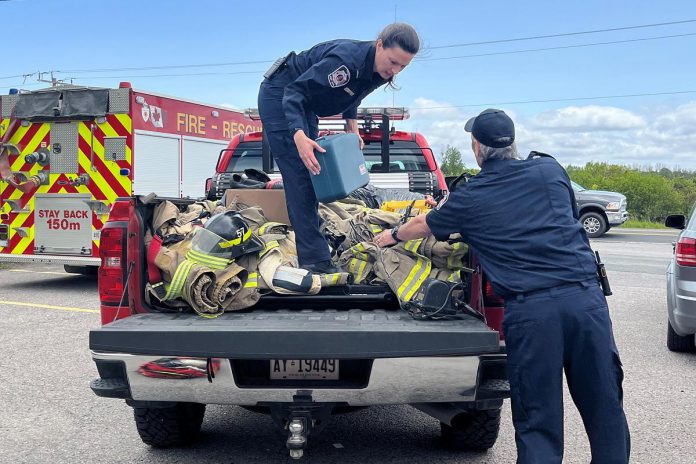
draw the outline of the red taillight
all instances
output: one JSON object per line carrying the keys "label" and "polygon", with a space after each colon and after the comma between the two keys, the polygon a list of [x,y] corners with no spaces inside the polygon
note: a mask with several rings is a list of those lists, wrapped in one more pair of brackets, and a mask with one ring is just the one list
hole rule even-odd
{"label": "red taillight", "polygon": [[130,207],[130,200],[116,200],[113,204],[109,213],[108,221],[128,221],[129,217]]}
{"label": "red taillight", "polygon": [[[99,290],[100,300],[102,304],[120,304],[124,295],[125,238],[126,236],[126,229],[122,227],[108,227],[108,224],[101,232],[100,250],[101,264],[99,271]],[[128,311],[124,311],[124,316],[128,315]],[[122,303],[127,304],[127,300]]]}
{"label": "red taillight", "polygon": [[485,306],[504,306],[504,299],[497,295],[495,293],[489,280],[488,282],[487,280],[485,288]]}
{"label": "red taillight", "polygon": [[504,340],[504,336],[502,328],[502,323],[504,315],[504,299],[495,294],[495,293],[490,282],[486,282],[484,298],[484,312],[488,326],[499,332],[499,336],[501,340]]}
{"label": "red taillight", "polygon": [[681,237],[677,243],[676,252],[676,263],[682,266],[696,267],[696,239],[685,237]]}

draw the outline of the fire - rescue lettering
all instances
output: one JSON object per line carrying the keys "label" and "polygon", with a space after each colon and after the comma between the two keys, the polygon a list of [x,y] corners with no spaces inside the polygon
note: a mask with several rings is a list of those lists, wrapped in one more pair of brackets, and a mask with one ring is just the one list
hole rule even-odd
{"label": "fire - rescue lettering", "polygon": [[203,116],[198,116],[185,113],[177,113],[177,130],[182,133],[182,127],[184,132],[199,135],[206,135],[206,118]]}
{"label": "fire - rescue lettering", "polygon": [[227,121],[223,121],[223,132],[222,134],[223,138],[230,139],[236,135],[242,133],[246,133],[250,132],[261,131],[261,126],[246,125],[243,123],[233,122]]}

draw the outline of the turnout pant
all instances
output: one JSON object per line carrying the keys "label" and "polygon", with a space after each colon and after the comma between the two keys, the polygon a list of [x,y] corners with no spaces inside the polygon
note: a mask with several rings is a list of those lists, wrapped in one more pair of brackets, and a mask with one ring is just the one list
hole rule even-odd
{"label": "turnout pant", "polygon": [[[318,201],[310,178],[311,174],[303,164],[289,130],[282,107],[284,88],[287,83],[283,72],[269,80],[264,80],[259,91],[258,106],[265,133],[270,145],[271,151],[283,178],[288,214],[295,233],[299,265],[307,265],[331,259],[327,242],[320,230],[320,218],[318,212]],[[316,139],[318,132],[318,118],[310,112],[307,116],[308,137]]]}
{"label": "turnout pant", "polygon": [[590,444],[593,464],[628,463],[630,450],[630,436],[623,408],[623,372],[604,295],[595,281],[564,285],[506,299],[503,327],[507,350],[511,392],[512,412],[519,463],[561,463],[563,458],[563,370],[565,372],[571,396],[581,415]]}

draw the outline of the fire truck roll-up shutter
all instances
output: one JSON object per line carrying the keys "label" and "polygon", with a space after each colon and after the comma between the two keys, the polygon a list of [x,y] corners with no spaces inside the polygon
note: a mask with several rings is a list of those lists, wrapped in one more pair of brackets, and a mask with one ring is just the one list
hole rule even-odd
{"label": "fire truck roll-up shutter", "polygon": [[227,147],[228,142],[196,138],[192,137],[183,137],[182,197],[199,198],[205,196],[205,186],[201,179],[204,179],[210,175],[211,167],[216,165],[217,160],[220,150]]}
{"label": "fire truck roll-up shutter", "polygon": [[[146,195],[154,193],[161,197],[180,197],[180,136],[152,132],[136,131],[134,140],[135,148],[134,166],[136,177],[133,183],[133,195]],[[214,166],[214,163],[209,165]]]}
{"label": "fire truck roll-up shutter", "polygon": [[57,254],[90,256],[92,252],[92,212],[88,203],[91,199],[91,195],[77,194],[62,194],[37,194],[35,202],[35,227],[34,250],[35,254]]}
{"label": "fire truck roll-up shutter", "polygon": [[50,120],[57,118],[89,118],[107,115],[109,101],[109,89],[80,89],[78,90],[69,90],[38,92],[19,94],[13,113],[16,118],[35,121]]}

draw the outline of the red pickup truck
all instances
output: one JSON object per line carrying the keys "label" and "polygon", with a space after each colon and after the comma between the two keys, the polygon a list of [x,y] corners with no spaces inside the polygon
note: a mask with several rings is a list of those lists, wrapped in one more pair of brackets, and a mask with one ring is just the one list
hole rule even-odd
{"label": "red pickup truck", "polygon": [[[415,192],[437,196],[446,192],[447,187],[445,178],[439,168],[436,158],[425,137],[421,133],[397,131],[390,125],[391,121],[408,119],[409,114],[406,108],[359,108],[358,119],[360,123],[360,135],[365,143],[364,154],[366,166],[370,173],[370,184],[376,187]],[[220,199],[226,190],[232,186],[233,175],[251,168],[269,173],[272,178],[279,177],[268,146],[264,141],[262,132],[251,132],[234,136],[226,149],[221,151],[213,176],[206,181],[205,192],[208,199]],[[335,118],[325,118],[320,121],[320,136],[344,129]],[[253,113],[249,116],[253,119],[257,117]]]}
{"label": "red pickup truck", "polygon": [[[394,293],[385,285],[351,285],[323,289],[318,295],[265,295],[251,310],[224,314],[216,319],[206,319],[185,308],[175,311],[148,301],[145,288],[148,282],[145,235],[150,228],[155,207],[166,199],[183,209],[195,200],[151,196],[120,198],[114,203],[101,234],[101,263],[99,281],[102,328],[90,330],[90,350],[99,375],[90,385],[97,396],[122,399],[133,408],[137,430],[145,443],[157,447],[179,446],[195,440],[202,426],[206,404],[230,404],[269,414],[287,434],[286,445],[294,459],[302,456],[311,434],[317,434],[329,421],[330,415],[375,405],[408,404],[426,413],[441,423],[443,442],[456,449],[486,451],[497,440],[503,399],[510,396],[501,326],[504,302],[494,294],[473,253],[467,254],[463,264],[473,270],[464,281],[465,301],[484,318],[465,315],[447,320],[417,320],[401,309]],[[412,159],[418,174],[426,173],[444,190],[444,180],[421,136],[387,131],[388,139],[381,132],[379,147],[388,147],[386,164],[381,150],[373,165],[402,167],[410,169]],[[229,167],[257,167],[262,158],[261,133],[236,137],[232,151],[223,151],[218,167],[224,175]],[[295,376],[279,376],[276,371],[295,372]],[[367,145],[377,143],[367,137]]]}
{"label": "red pickup truck", "polygon": [[[267,413],[288,433],[287,445],[294,457],[302,456],[310,431],[315,434],[327,423],[331,414],[372,405],[410,404],[441,422],[443,440],[457,449],[487,450],[497,439],[502,401],[509,396],[504,343],[501,338],[502,301],[494,295],[472,253],[465,263],[474,270],[466,284],[469,305],[486,316],[486,322],[467,316],[451,320],[415,320],[402,309],[387,286],[352,285],[327,289],[314,296],[265,295],[251,311],[227,313],[214,320],[201,318],[192,311],[175,311],[146,302],[147,265],[144,238],[156,205],[164,199],[133,197],[116,200],[102,232],[101,264],[99,276],[102,327],[90,331],[90,350],[99,375],[90,385],[97,396],[123,399],[133,408],[138,432],[144,442],[157,448],[191,443],[201,429],[206,404],[229,404]],[[273,366],[283,363],[322,373],[314,377],[300,376],[295,380],[273,376]],[[183,208],[193,200],[169,199]]]}

